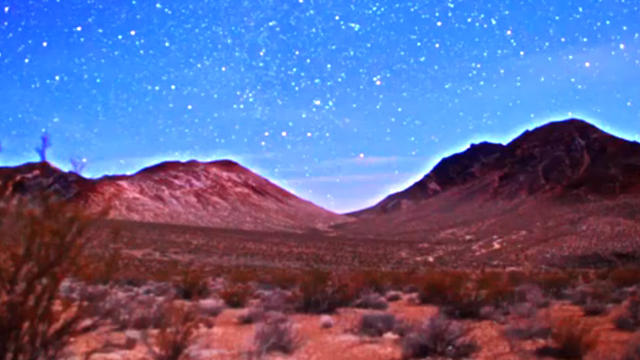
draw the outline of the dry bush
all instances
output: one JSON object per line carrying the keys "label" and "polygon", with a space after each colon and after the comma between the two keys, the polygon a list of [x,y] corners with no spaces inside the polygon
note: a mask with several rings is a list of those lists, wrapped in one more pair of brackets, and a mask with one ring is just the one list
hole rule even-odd
{"label": "dry bush", "polygon": [[381,310],[385,310],[389,307],[386,299],[379,294],[374,292],[365,292],[360,294],[359,298],[354,301],[353,306],[357,308],[368,309]]}
{"label": "dry bush", "polygon": [[331,274],[327,272],[319,270],[312,270],[307,273],[306,276],[298,288],[296,292],[297,302],[296,310],[300,312],[317,314],[332,313],[339,307],[348,306],[353,300],[353,293],[349,291],[345,285],[338,283],[334,277],[332,278]]}
{"label": "dry bush", "polygon": [[422,303],[438,305],[447,303],[453,300],[458,300],[462,298],[465,285],[470,278],[459,272],[432,272],[425,275],[420,279],[419,292],[419,298]]}
{"label": "dry bush", "polygon": [[640,299],[636,297],[631,298],[626,306],[624,314],[621,315],[615,319],[615,324],[618,329],[626,331],[634,331],[640,328]]}
{"label": "dry bush", "polygon": [[162,311],[163,319],[159,329],[155,335],[152,345],[149,332],[144,332],[143,340],[151,357],[155,360],[179,360],[187,358],[185,352],[191,344],[195,335],[199,321],[195,312],[188,306],[174,302],[169,302]]}
{"label": "dry bush", "polygon": [[46,197],[30,203],[22,202],[13,207],[0,209],[0,359],[26,359],[33,360],[56,359],[72,338],[96,325],[99,319],[87,319],[87,304],[61,299],[59,291],[64,278],[83,272],[81,259],[89,241],[87,235],[94,218],[76,209]]}
{"label": "dry bush", "polygon": [[409,332],[403,339],[402,346],[402,359],[411,359],[438,356],[446,357],[455,359],[468,357],[479,349],[477,344],[468,338],[469,331],[461,323],[450,320],[441,315],[437,315],[418,327]]}
{"label": "dry bush", "polygon": [[393,314],[383,313],[368,313],[362,315],[359,324],[358,328],[358,332],[363,335],[374,337],[378,337],[383,335],[394,330],[396,323],[396,319]]}
{"label": "dry bush", "polygon": [[271,284],[282,289],[292,289],[300,283],[300,274],[297,273],[290,270],[278,269],[274,269],[269,272],[266,280]]}
{"label": "dry bush", "polygon": [[218,294],[221,299],[231,308],[241,308],[245,306],[253,294],[253,290],[250,285],[238,283],[234,284],[227,283],[224,287]]}
{"label": "dry bush", "polygon": [[504,273],[494,272],[486,272],[474,277],[473,274],[458,272],[434,272],[424,277],[419,295],[421,302],[441,306],[444,313],[452,318],[473,319],[482,318],[490,314],[507,311],[505,305],[515,302],[516,294],[515,289],[509,279]]}
{"label": "dry bush", "polygon": [[285,354],[289,354],[293,353],[300,343],[300,338],[291,321],[282,314],[272,313],[265,318],[264,322],[257,325],[254,336],[253,343],[254,341],[253,356],[261,357],[268,353],[275,352],[280,352]]}
{"label": "dry bush", "polygon": [[207,282],[208,278],[205,271],[202,269],[194,267],[188,267],[182,270],[177,284],[178,292],[184,300],[190,300],[202,298],[208,296],[208,284]]}
{"label": "dry bush", "polygon": [[536,354],[540,356],[547,356],[562,359],[581,359],[590,351],[594,349],[597,344],[597,335],[592,326],[583,320],[573,317],[568,317],[558,321],[552,326],[551,335],[553,342],[553,346],[544,346],[536,350]]}

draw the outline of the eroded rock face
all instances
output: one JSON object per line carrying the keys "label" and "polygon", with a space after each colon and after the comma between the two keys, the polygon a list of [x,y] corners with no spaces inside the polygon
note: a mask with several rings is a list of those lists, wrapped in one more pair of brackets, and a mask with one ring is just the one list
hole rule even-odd
{"label": "eroded rock face", "polygon": [[370,210],[388,212],[402,207],[403,203],[425,200],[452,189],[463,189],[458,191],[468,191],[467,197],[512,198],[544,193],[553,193],[559,195],[569,195],[585,198],[594,195],[612,195],[640,191],[640,144],[614,137],[581,120],[572,119],[564,121],[550,123],[531,131],[527,131],[506,145],[485,142],[472,145],[464,152],[445,158],[425,177],[404,191],[391,195]]}

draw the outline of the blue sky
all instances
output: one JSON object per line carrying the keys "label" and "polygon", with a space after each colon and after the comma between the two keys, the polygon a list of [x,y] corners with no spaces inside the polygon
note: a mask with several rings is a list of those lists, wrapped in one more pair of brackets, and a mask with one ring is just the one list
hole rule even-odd
{"label": "blue sky", "polygon": [[579,116],[619,135],[636,141],[640,135],[640,13],[637,1],[433,1],[411,2],[331,1],[150,1],[0,0],[0,120],[1,164],[12,165],[38,159],[34,150],[43,131],[51,135],[50,161],[66,169],[70,158],[87,158],[86,176],[132,172],[158,161],[231,158],[305,198],[338,212],[362,208],[422,177],[443,156],[481,140],[506,141],[525,129],[553,120]]}

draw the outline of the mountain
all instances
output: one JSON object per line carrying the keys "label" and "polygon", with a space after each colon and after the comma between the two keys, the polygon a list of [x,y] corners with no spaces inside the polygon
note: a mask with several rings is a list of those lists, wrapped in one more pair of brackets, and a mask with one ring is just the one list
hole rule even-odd
{"label": "mountain", "polygon": [[526,264],[561,266],[590,266],[640,260],[640,144],[615,137],[581,120],[571,119],[565,121],[553,122],[524,133],[507,144],[480,143],[470,146],[466,151],[445,158],[420,180],[405,190],[391,195],[372,207],[349,215],[356,221],[335,225],[336,229],[346,236],[366,236],[373,241],[377,239],[391,240],[414,245],[412,252],[404,251],[406,262],[416,261],[449,266],[519,266]]}
{"label": "mountain", "polygon": [[416,203],[450,191],[458,192],[459,197],[470,199],[510,199],[525,198],[544,194],[583,200],[593,197],[640,192],[640,144],[615,137],[582,120],[571,119],[547,124],[531,131],[527,131],[506,145],[485,142],[471,145],[466,151],[446,158],[436,165],[433,170],[420,180],[405,190],[391,195],[373,207],[354,214],[361,215],[393,211],[408,203]]}
{"label": "mountain", "polygon": [[271,230],[294,231],[323,228],[334,222],[339,221],[342,217],[301,199],[234,162],[225,160],[205,163],[195,161],[183,162],[166,162],[142,170],[131,176],[108,176],[97,179],[87,179],[73,173],[66,173],[45,162],[25,164],[17,167],[0,168],[0,197],[6,200],[17,196],[48,192],[67,200],[83,204],[92,209],[99,209],[106,206],[109,210],[109,218],[130,221],[252,230]]}

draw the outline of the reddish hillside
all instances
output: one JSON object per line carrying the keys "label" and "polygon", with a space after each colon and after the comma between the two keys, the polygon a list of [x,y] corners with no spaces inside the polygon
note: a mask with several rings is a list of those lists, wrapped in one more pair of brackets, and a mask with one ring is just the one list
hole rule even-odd
{"label": "reddish hillside", "polygon": [[0,168],[0,192],[6,200],[14,195],[25,195],[46,191],[97,208],[108,205],[110,218],[135,221],[254,230],[275,230],[296,231],[313,228],[322,228],[341,219],[339,215],[334,214],[299,198],[232,161],[220,161],[205,163],[191,161],[186,163],[176,162],[166,162],[142,170],[132,176],[112,176],[94,180],[83,178],[75,174],[64,172],[46,163],[33,163],[11,168]]}

